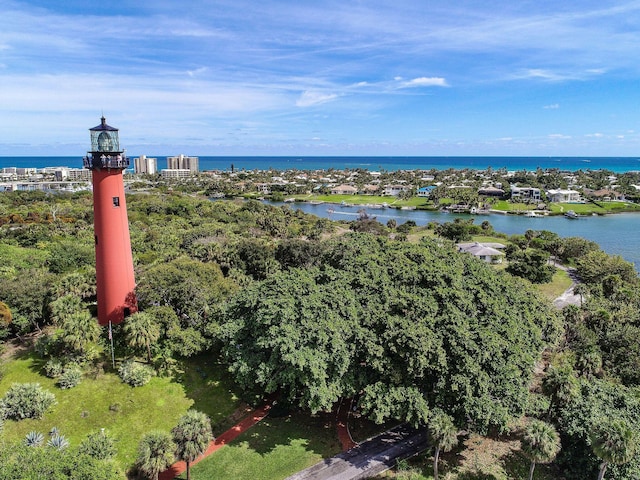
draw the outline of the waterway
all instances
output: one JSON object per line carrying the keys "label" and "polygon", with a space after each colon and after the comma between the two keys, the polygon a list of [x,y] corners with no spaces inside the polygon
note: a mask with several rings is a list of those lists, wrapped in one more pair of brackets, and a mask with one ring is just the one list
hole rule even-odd
{"label": "waterway", "polygon": [[507,234],[522,234],[527,230],[547,230],[556,233],[562,237],[580,237],[597,242],[605,252],[621,256],[626,260],[635,264],[636,270],[640,271],[640,214],[636,213],[583,217],[574,221],[561,216],[539,217],[533,218],[520,215],[507,215],[495,214],[475,216],[417,210],[401,210],[390,208],[381,209],[358,206],[350,206],[325,203],[317,205],[309,203],[295,203],[269,202],[273,205],[286,205],[320,217],[348,221],[355,220],[359,215],[358,211],[364,208],[366,212],[384,224],[390,219],[395,219],[398,225],[410,220],[415,221],[417,225],[425,225],[433,221],[441,223],[450,222],[455,218],[474,218],[477,225],[487,219],[495,230]]}

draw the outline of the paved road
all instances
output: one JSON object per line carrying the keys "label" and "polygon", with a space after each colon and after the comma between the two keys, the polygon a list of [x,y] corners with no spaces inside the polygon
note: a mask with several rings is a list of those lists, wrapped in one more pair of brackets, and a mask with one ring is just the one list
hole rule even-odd
{"label": "paved road", "polygon": [[397,460],[407,458],[428,448],[426,429],[416,430],[406,425],[400,425],[358,445],[358,446],[297,473],[287,478],[286,480],[354,480],[370,478],[395,466]]}

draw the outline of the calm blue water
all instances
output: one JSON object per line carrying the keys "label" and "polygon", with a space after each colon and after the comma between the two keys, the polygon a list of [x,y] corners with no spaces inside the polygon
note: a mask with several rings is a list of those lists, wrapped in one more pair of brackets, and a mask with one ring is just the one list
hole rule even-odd
{"label": "calm blue water", "polygon": [[[489,167],[495,169],[504,168],[511,170],[559,169],[568,171],[605,169],[619,173],[631,171],[640,171],[640,157],[387,157],[228,157],[215,157],[205,156],[200,158],[200,170],[230,170],[232,164],[236,170],[264,170],[268,169],[285,170],[291,169],[304,170],[351,169],[382,170],[391,171],[398,170],[433,169],[442,170],[451,168],[458,169],[485,169]],[[34,167],[39,168],[57,166],[82,168],[82,154],[75,157],[0,157],[0,167]],[[166,156],[157,156],[159,169],[166,168]],[[138,155],[128,155],[133,158]]]}
{"label": "calm blue water", "polygon": [[[582,237],[598,243],[603,250],[610,254],[620,255],[626,260],[635,264],[636,270],[640,271],[640,214],[617,214],[604,216],[586,217],[576,220],[571,220],[561,216],[532,218],[516,215],[491,214],[474,217],[476,225],[485,220],[489,221],[496,231],[508,234],[523,234],[527,229],[552,231],[563,237]],[[463,215],[415,210],[379,209],[364,208],[368,213],[384,224],[392,218],[400,224],[412,219],[418,225],[425,225],[432,221],[441,223],[453,221],[456,217],[471,218],[471,215]],[[309,203],[299,203],[289,204],[270,202],[274,205],[287,205],[305,212],[334,220],[355,220],[361,207],[356,207],[328,204],[313,205]]]}

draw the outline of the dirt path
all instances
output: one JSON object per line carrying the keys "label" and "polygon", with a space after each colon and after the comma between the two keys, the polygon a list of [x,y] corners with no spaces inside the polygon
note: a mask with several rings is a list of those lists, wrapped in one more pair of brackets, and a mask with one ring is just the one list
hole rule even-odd
{"label": "dirt path", "polygon": [[[268,400],[263,406],[253,411],[238,423],[212,441],[204,454],[191,463],[192,466],[221,448],[232,441],[247,430],[265,418],[272,406],[272,400]],[[159,475],[158,480],[171,480],[182,473],[186,470],[186,463],[181,461],[173,464],[170,468]]]}

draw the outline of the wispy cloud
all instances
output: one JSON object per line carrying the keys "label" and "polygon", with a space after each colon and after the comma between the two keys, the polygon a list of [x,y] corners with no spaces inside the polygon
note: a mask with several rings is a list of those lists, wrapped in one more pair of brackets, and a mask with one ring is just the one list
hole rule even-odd
{"label": "wispy cloud", "polygon": [[400,88],[405,88],[428,87],[447,87],[449,86],[444,78],[438,77],[419,77],[408,81],[401,83]]}
{"label": "wispy cloud", "polygon": [[331,93],[326,93],[314,91],[304,91],[296,101],[296,106],[301,107],[309,107],[318,105],[326,103],[335,100],[339,95]]}
{"label": "wispy cloud", "polygon": [[557,103],[552,104],[546,105],[542,108],[546,109],[550,109],[553,110],[561,108],[559,107],[561,106]]}

